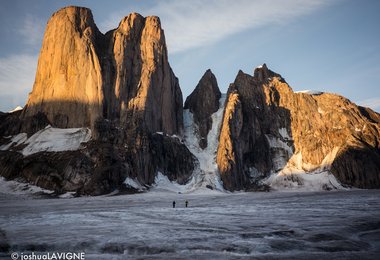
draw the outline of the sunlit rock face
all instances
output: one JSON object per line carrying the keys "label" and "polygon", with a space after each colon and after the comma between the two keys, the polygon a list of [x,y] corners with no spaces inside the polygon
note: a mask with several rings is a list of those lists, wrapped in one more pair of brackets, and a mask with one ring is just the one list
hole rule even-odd
{"label": "sunlit rock face", "polygon": [[230,190],[244,189],[250,186],[255,180],[286,169],[309,172],[321,170],[330,170],[342,183],[365,188],[380,187],[380,127],[379,115],[369,109],[365,109],[357,106],[345,98],[337,95],[324,93],[312,94],[294,92],[280,75],[269,70],[265,64],[256,69],[253,76],[239,72],[234,83],[230,85],[221,129],[217,160],[222,180],[226,188]]}
{"label": "sunlit rock face", "polygon": [[169,65],[164,33],[161,27],[159,18],[154,16],[145,18],[138,14],[133,13],[122,19],[117,29],[106,33],[108,47],[106,51],[103,69],[107,72],[105,77],[106,111],[107,117],[120,119],[122,125],[129,124],[138,124],[139,121],[143,121],[146,127],[152,132],[161,131],[171,134],[182,133],[183,128],[182,117],[182,94],[178,82]]}
{"label": "sunlit rock face", "polygon": [[103,103],[104,99],[103,90],[103,79],[99,57],[100,51],[98,42],[102,41],[102,35],[97,28],[95,24],[90,10],[86,8],[72,7],[68,7],[55,12],[48,22],[45,32],[39,58],[35,81],[33,89],[29,97],[24,113],[24,117],[30,117],[40,112],[45,113],[49,121],[54,125],[60,127],[74,127],[93,126],[97,118],[102,116]]}
{"label": "sunlit rock face", "polygon": [[46,29],[39,59],[35,82],[24,112],[24,119],[41,112],[45,113],[50,123],[58,127],[79,127],[88,126],[94,129],[95,121],[101,118],[120,121],[122,127],[141,125],[152,132],[163,131],[169,134],[177,134],[182,132],[182,95],[177,79],[171,69],[169,64],[164,34],[158,17],[149,17],[145,18],[138,14],[133,13],[123,19],[117,28],[103,35],[95,25],[90,9],[78,7],[67,7],[56,12],[49,21]]}

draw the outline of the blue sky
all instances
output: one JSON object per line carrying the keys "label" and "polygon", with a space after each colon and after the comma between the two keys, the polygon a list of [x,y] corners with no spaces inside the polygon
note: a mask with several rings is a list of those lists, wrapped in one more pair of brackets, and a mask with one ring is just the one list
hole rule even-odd
{"label": "blue sky", "polygon": [[7,111],[18,105],[23,106],[27,99],[27,95],[32,89],[38,56],[46,23],[52,13],[62,7],[69,5],[87,6],[92,10],[96,24],[103,33],[118,26],[120,19],[132,12],[138,12],[145,16],[152,15],[159,15],[166,36],[170,63],[180,82],[184,98],[190,94],[205,71],[210,68],[216,76],[222,92],[226,92],[229,83],[233,82],[239,69],[251,75],[255,67],[263,63],[284,77],[294,90],[312,89],[340,94],[359,104],[369,106],[380,113],[380,1],[374,0],[245,0],[213,0],[121,1],[62,1],[40,0],[31,1],[3,0],[0,5],[0,111]]}

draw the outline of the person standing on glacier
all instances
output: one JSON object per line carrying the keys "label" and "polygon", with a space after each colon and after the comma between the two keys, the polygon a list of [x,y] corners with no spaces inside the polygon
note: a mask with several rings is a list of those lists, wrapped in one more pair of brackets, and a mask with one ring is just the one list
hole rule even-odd
{"label": "person standing on glacier", "polygon": [[174,200],[173,202],[172,205],[173,203],[173,208],[175,208],[175,206],[176,202]]}

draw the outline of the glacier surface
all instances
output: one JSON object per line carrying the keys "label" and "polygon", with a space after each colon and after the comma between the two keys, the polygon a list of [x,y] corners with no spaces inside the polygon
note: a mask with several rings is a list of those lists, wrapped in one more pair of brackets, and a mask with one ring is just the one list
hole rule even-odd
{"label": "glacier surface", "polygon": [[[157,191],[134,195],[87,197],[65,199],[46,199],[0,193],[0,258],[9,256],[9,252],[27,253],[66,251],[86,252],[86,259],[327,259],[380,259],[380,217],[379,190],[366,190],[300,193],[290,192],[238,193],[182,194]],[[177,208],[172,208],[172,200],[176,201]],[[185,208],[185,200],[189,200],[189,207]]]}

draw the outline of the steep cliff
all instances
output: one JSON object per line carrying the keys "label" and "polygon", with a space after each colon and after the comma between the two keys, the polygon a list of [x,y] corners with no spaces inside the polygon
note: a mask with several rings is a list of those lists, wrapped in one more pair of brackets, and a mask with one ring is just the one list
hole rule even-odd
{"label": "steep cliff", "polygon": [[171,134],[179,134],[183,132],[182,107],[182,94],[178,82],[169,65],[164,33],[161,27],[159,18],[154,16],[145,18],[138,14],[133,13],[122,19],[117,29],[107,33],[108,47],[102,68],[107,72],[105,78],[106,114],[107,118],[120,120],[121,125],[143,123],[152,132],[161,131]]}
{"label": "steep cliff", "polygon": [[219,138],[219,147],[218,147],[216,160],[223,184],[224,187],[228,190],[241,189],[247,185],[247,176],[241,173],[243,170],[243,166],[241,150],[239,144],[240,135],[242,130],[243,122],[242,105],[239,96],[239,94],[235,91],[229,93],[225,104],[224,115]]}
{"label": "steep cliff", "polygon": [[23,116],[25,118],[29,118],[40,112],[44,113],[51,124],[58,127],[74,127],[93,126],[98,117],[102,117],[103,101],[104,101],[103,90],[103,79],[100,62],[100,56],[99,43],[102,40],[103,36],[96,27],[90,10],[86,8],[74,7],[68,7],[60,10],[53,14],[48,23],[45,32],[38,63],[35,81],[32,92],[30,94]]}
{"label": "steep cliff", "polygon": [[38,113],[44,113],[51,125],[59,127],[82,127],[86,126],[94,129],[95,122],[100,119],[119,120],[121,127],[128,127],[133,124],[142,125],[151,132],[162,131],[172,134],[181,134],[183,129],[182,118],[182,95],[178,82],[169,65],[164,33],[161,27],[159,18],[153,16],[145,18],[138,14],[133,13],[123,19],[117,28],[103,35],[96,27],[90,9],[78,7],[66,7],[53,14],[47,25],[40,54],[34,86],[23,114],[23,119],[31,118]]}
{"label": "steep cliff", "polygon": [[[265,64],[256,69],[253,76],[239,72],[234,83],[230,86],[220,138],[218,153],[218,163],[222,179],[227,189],[236,190],[254,185],[256,181],[274,173],[284,174],[286,169],[288,173],[303,171],[307,173],[326,170],[330,171],[344,184],[353,185],[357,187],[378,187],[380,178],[379,170],[380,128],[377,114],[372,111],[358,107],[346,99],[338,95],[323,93],[294,93],[282,77],[268,69]],[[231,135],[231,129],[240,129]],[[240,181],[245,179],[250,180],[244,184]],[[241,102],[241,107],[232,105]],[[240,113],[242,117],[233,116]]]}

